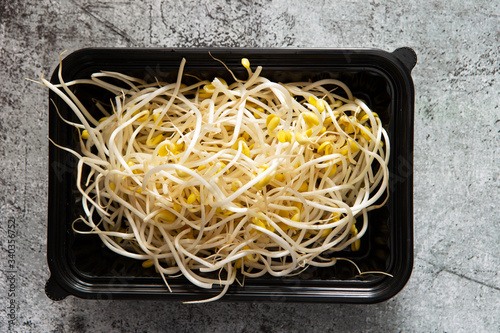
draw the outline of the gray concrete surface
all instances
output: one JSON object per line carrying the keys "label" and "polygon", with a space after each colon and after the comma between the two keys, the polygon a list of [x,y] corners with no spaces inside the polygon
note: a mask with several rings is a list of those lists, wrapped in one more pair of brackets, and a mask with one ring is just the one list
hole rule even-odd
{"label": "gray concrete surface", "polygon": [[[12,329],[19,332],[249,332],[500,332],[500,219],[499,215],[500,189],[500,10],[498,1],[451,0],[381,1],[221,1],[104,1],[2,0],[0,4],[0,231],[1,246],[0,303],[0,332],[8,331],[9,299],[16,301],[16,322]],[[208,46],[376,48],[391,51],[402,46],[413,47],[420,58],[413,74],[416,89],[414,182],[415,262],[413,275],[404,290],[387,302],[368,306],[237,303],[220,303],[192,305],[154,301],[89,301],[71,297],[59,302],[50,301],[44,294],[44,284],[49,275],[46,261],[47,191],[47,90],[24,79],[49,75],[56,66],[59,53],[66,49],[72,51],[86,46],[175,47]],[[16,222],[16,264],[15,296],[7,297],[11,285],[6,276],[9,218]]]}

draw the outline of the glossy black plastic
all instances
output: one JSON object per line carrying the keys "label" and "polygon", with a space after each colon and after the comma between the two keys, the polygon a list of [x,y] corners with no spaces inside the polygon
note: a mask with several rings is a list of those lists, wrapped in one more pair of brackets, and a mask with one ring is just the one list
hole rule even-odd
{"label": "glossy black plastic", "polygon": [[[379,114],[389,133],[391,145],[390,171],[391,175],[390,193],[386,206],[370,213],[370,225],[358,252],[345,251],[337,255],[352,260],[364,271],[380,270],[394,275],[370,274],[356,277],[355,268],[345,260],[330,268],[310,268],[295,277],[246,279],[243,288],[235,283],[222,300],[232,301],[328,302],[333,303],[374,303],[389,299],[402,289],[410,277],[413,265],[413,139],[414,93],[411,71],[416,63],[416,55],[411,48],[401,48],[391,53],[378,50],[284,49],[104,49],[81,49],[63,58],[62,75],[66,82],[79,78],[88,78],[92,73],[104,70],[122,72],[153,81],[155,77],[171,82],[175,81],[181,58],[187,58],[185,72],[207,79],[219,76],[232,83],[231,76],[221,63],[213,60],[209,53],[221,60],[241,78],[245,78],[245,72],[240,63],[242,57],[247,57],[253,66],[261,65],[264,69],[262,75],[272,80],[284,82],[336,78],[345,82],[352,90],[354,95],[365,100],[372,109]],[[83,213],[79,204],[80,196],[76,188],[75,170],[76,160],[68,153],[49,143],[48,251],[47,255],[51,276],[46,285],[46,294],[53,300],[62,299],[69,295],[85,298],[110,299],[143,299],[188,300],[205,299],[219,293],[221,289],[205,290],[196,287],[182,277],[169,279],[172,294],[168,291],[160,277],[151,269],[144,270],[139,262],[119,256],[105,248],[96,235],[77,235],[72,230],[72,222]],[[66,119],[77,121],[69,108],[55,93],[49,93],[49,137],[57,144],[78,150],[77,131],[63,121],[56,110]],[[109,97],[101,90],[89,85],[80,85],[71,89],[92,112],[98,112],[92,105],[92,98],[97,97],[102,100]],[[52,77],[52,83],[58,83],[57,67]]]}

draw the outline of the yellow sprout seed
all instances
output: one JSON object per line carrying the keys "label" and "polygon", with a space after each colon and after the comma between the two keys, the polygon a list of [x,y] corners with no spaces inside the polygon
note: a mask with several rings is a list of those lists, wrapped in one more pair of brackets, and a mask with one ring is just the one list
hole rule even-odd
{"label": "yellow sprout seed", "polygon": [[350,124],[348,117],[346,115],[342,115],[339,119],[338,122],[343,125],[346,126]]}
{"label": "yellow sprout seed", "polygon": [[337,170],[337,165],[335,164],[333,164],[330,171],[328,175],[330,177],[336,174]]}
{"label": "yellow sprout seed", "polygon": [[198,95],[199,98],[204,99],[211,98],[212,96],[212,94],[210,93],[203,92],[203,89]]}
{"label": "yellow sprout seed", "polygon": [[146,113],[138,118],[137,117],[137,121],[142,122],[144,122],[148,120],[149,116],[149,112],[144,112]]}
{"label": "yellow sprout seed", "polygon": [[352,243],[351,244],[351,250],[354,251],[358,251],[360,248],[360,241],[359,239],[357,240]]}
{"label": "yellow sprout seed", "polygon": [[335,108],[337,108],[343,105],[343,102],[339,100],[336,101],[331,105],[332,109]]}
{"label": "yellow sprout seed", "polygon": [[278,133],[278,140],[283,143],[287,142],[291,143],[292,139],[292,133],[289,131],[280,130]]}
{"label": "yellow sprout seed", "polygon": [[340,152],[343,155],[347,155],[348,153],[349,145],[350,147],[351,153],[353,153],[353,154],[359,151],[359,147],[356,143],[356,142],[350,139],[348,139],[348,142]]}
{"label": "yellow sprout seed", "polygon": [[357,142],[350,139],[349,140],[350,145],[351,149],[352,154],[353,153],[357,153],[355,152],[359,151],[359,147],[357,143],[355,143]]}
{"label": "yellow sprout seed", "polygon": [[326,103],[323,99],[319,99],[316,106],[319,112],[322,113],[325,109],[325,103]]}
{"label": "yellow sprout seed", "polygon": [[367,127],[363,126],[362,126],[361,130],[361,134],[363,138],[369,141],[371,140],[371,138],[368,134],[369,132],[370,134],[370,132]]}
{"label": "yellow sprout seed", "polygon": [[158,155],[162,157],[168,156],[169,152],[167,148],[166,149],[166,145],[161,146],[158,152]]}
{"label": "yellow sprout seed", "polygon": [[310,142],[307,136],[301,133],[297,133],[299,132],[295,133],[295,138],[298,143],[302,145],[304,145]]}
{"label": "yellow sprout seed", "polygon": [[282,182],[285,180],[285,176],[284,175],[280,173],[281,174],[277,174],[275,177],[276,180]]}
{"label": "yellow sprout seed", "polygon": [[146,269],[147,268],[149,268],[153,266],[153,264],[154,264],[152,259],[149,259],[143,262],[142,263],[142,267]]}
{"label": "yellow sprout seed", "polygon": [[234,266],[235,269],[240,269],[242,266],[242,259],[240,258],[236,260]]}
{"label": "yellow sprout seed", "polygon": [[[131,171],[135,174],[139,174],[143,172],[139,169],[135,169]],[[135,166],[135,163],[131,161],[127,162],[127,164],[130,168],[131,167]]]}
{"label": "yellow sprout seed", "polygon": [[216,79],[220,81],[223,86],[227,88],[228,86],[227,82],[222,78],[218,77]]}
{"label": "yellow sprout seed", "polygon": [[81,138],[85,140],[87,140],[89,137],[89,132],[87,130],[83,130],[81,134]]}
{"label": "yellow sprout seed", "polygon": [[309,104],[310,104],[316,107],[317,100],[316,97],[315,97],[311,95],[308,100]]}
{"label": "yellow sprout seed", "polygon": [[183,150],[185,145],[183,142],[181,143],[176,143],[175,146],[175,150],[178,152]]}
{"label": "yellow sprout seed", "polygon": [[266,125],[268,129],[269,133],[270,132],[274,131],[279,124],[280,120],[280,118],[273,114],[270,114],[266,119]]}
{"label": "yellow sprout seed", "polygon": [[176,215],[169,211],[163,211],[160,213],[156,215],[157,219],[162,220],[169,223],[173,223],[177,219]]}
{"label": "yellow sprout seed", "polygon": [[186,201],[187,203],[191,205],[192,204],[196,201],[198,200],[198,198],[196,194],[195,193],[191,193],[188,197]]}
{"label": "yellow sprout seed", "polygon": [[173,205],[173,209],[177,212],[180,213],[182,209],[182,207],[178,204],[174,203]]}
{"label": "yellow sprout seed", "polygon": [[179,177],[184,178],[189,176],[190,175],[186,172],[179,169],[176,169],[176,172]]}
{"label": "yellow sprout seed", "polygon": [[321,114],[325,109],[325,104],[326,102],[322,99],[317,99],[316,97],[312,96],[310,96],[308,100],[310,105],[313,105]]}
{"label": "yellow sprout seed", "polygon": [[256,189],[260,191],[261,190],[268,184],[269,184],[270,180],[272,179],[272,175],[269,175],[265,177],[256,184],[255,185]]}
{"label": "yellow sprout seed", "polygon": [[250,67],[250,63],[248,59],[246,58],[242,58],[241,63],[242,64],[244,68],[249,69]]}
{"label": "yellow sprout seed", "polygon": [[291,220],[295,222],[300,222],[300,214],[301,216],[300,212],[295,213],[292,217]]}
{"label": "yellow sprout seed", "polygon": [[223,162],[218,163],[221,165],[216,174],[222,171],[226,166],[227,165]]}
{"label": "yellow sprout seed", "polygon": [[250,158],[251,157],[251,153],[249,148],[247,144],[243,141],[242,144],[242,153],[246,156]]}
{"label": "yellow sprout seed", "polygon": [[273,120],[273,119],[278,117],[274,114],[271,114],[267,116],[266,121],[266,127],[268,127],[271,120]]}
{"label": "yellow sprout seed", "polygon": [[303,118],[306,123],[309,126],[307,127],[311,127],[319,125],[319,120],[315,113],[311,112],[306,112],[304,113],[303,114]]}
{"label": "yellow sprout seed", "polygon": [[149,146],[153,146],[159,144],[164,138],[165,137],[161,134],[160,134],[156,136],[147,141],[146,144]]}
{"label": "yellow sprout seed", "polygon": [[266,226],[264,222],[259,219],[255,218],[252,218],[252,222],[256,225],[263,228],[266,228]]}
{"label": "yellow sprout seed", "polygon": [[[244,257],[246,258],[245,259],[251,262],[257,262],[258,260],[258,255],[248,255]],[[249,250],[251,249],[247,246],[245,246],[241,249],[244,250]]]}
{"label": "yellow sprout seed", "polygon": [[332,228],[327,228],[329,229],[324,229],[321,234],[322,239],[323,238],[328,236],[328,234],[330,234],[332,230]]}
{"label": "yellow sprout seed", "polygon": [[287,218],[289,217],[289,212],[286,210],[280,210],[279,212],[278,210],[278,215],[282,217]]}
{"label": "yellow sprout seed", "polygon": [[290,226],[284,223],[280,222],[277,223],[277,224],[280,229],[286,232],[286,231],[290,229]]}
{"label": "yellow sprout seed", "polygon": [[239,142],[241,141],[245,141],[246,140],[242,137],[239,137],[236,141],[234,145],[233,143],[232,149],[237,150],[238,150],[239,146]]}
{"label": "yellow sprout seed", "polygon": [[215,90],[215,86],[212,84],[206,84],[208,85],[204,85],[203,88],[204,92],[208,94],[212,94]]}
{"label": "yellow sprout seed", "polygon": [[[368,114],[365,114],[361,117],[360,122],[366,121],[365,120],[369,119],[369,118]],[[372,113],[372,114],[374,118],[378,118],[379,117],[377,113],[373,112]]]}
{"label": "yellow sprout seed", "polygon": [[231,184],[231,188],[233,191],[237,191],[242,185],[241,181],[237,180],[233,180]]}
{"label": "yellow sprout seed", "polygon": [[317,151],[318,153],[322,153],[324,150],[324,155],[327,155],[327,147],[331,147],[332,145],[333,144],[329,141],[325,141],[318,147]]}

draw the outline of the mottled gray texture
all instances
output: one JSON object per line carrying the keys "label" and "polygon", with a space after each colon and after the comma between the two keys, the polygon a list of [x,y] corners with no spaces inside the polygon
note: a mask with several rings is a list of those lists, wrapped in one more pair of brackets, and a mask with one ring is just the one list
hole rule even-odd
{"label": "mottled gray texture", "polygon": [[[15,1],[1,0],[0,7],[0,206],[1,271],[6,271],[7,218],[14,217],[17,223],[17,330],[24,332],[157,332],[165,331],[270,332],[402,331],[407,332],[498,332],[500,328],[500,250],[498,204],[500,200],[500,63],[500,7],[493,1],[351,1],[211,1],[201,2],[177,1],[63,1],[41,0]],[[44,284],[49,275],[46,262],[47,130],[47,93],[45,89],[24,79],[49,75],[56,66],[59,53],[64,50],[73,51],[88,46],[178,47],[207,46],[378,48],[391,51],[401,46],[413,47],[420,58],[413,74],[416,87],[414,185],[415,222],[415,262],[413,275],[403,291],[387,302],[369,306],[233,303],[190,305],[152,301],[88,301],[70,297],[60,302],[52,302],[44,295]],[[0,331],[7,331],[6,300],[7,282],[3,273],[0,279]]]}

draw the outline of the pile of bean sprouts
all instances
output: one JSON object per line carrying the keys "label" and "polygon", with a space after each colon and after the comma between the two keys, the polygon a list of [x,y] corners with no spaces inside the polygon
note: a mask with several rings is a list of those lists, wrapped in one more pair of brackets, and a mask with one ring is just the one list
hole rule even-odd
{"label": "pile of bean sprouts", "polygon": [[[331,254],[342,250],[357,251],[368,224],[368,211],[381,206],[388,184],[389,139],[379,117],[362,100],[355,98],[345,84],[335,79],[326,79],[314,82],[277,83],[262,77],[260,65],[253,72],[246,58],[241,63],[249,74],[246,80],[237,79],[231,84],[216,76],[212,81],[198,79],[191,85],[183,84],[185,60],[181,62],[176,83],[151,82],[114,72],[99,72],[86,79],[64,82],[60,65],[59,84],[53,84],[42,77],[42,83],[63,99],[79,119],[78,123],[63,119],[80,132],[80,152],[57,145],[78,157],[77,183],[85,215],[80,218],[91,230],[78,230],[73,223],[75,232],[97,234],[109,249],[121,255],[142,261],[143,268],[154,267],[168,286],[167,277],[182,275],[200,288],[224,287],[219,295],[205,301],[217,300],[241,277],[255,278],[268,274],[275,277],[291,276],[310,266],[333,266],[338,258]],[[69,87],[83,84],[99,86],[114,95],[112,101],[95,101],[102,116],[94,118]]]}

